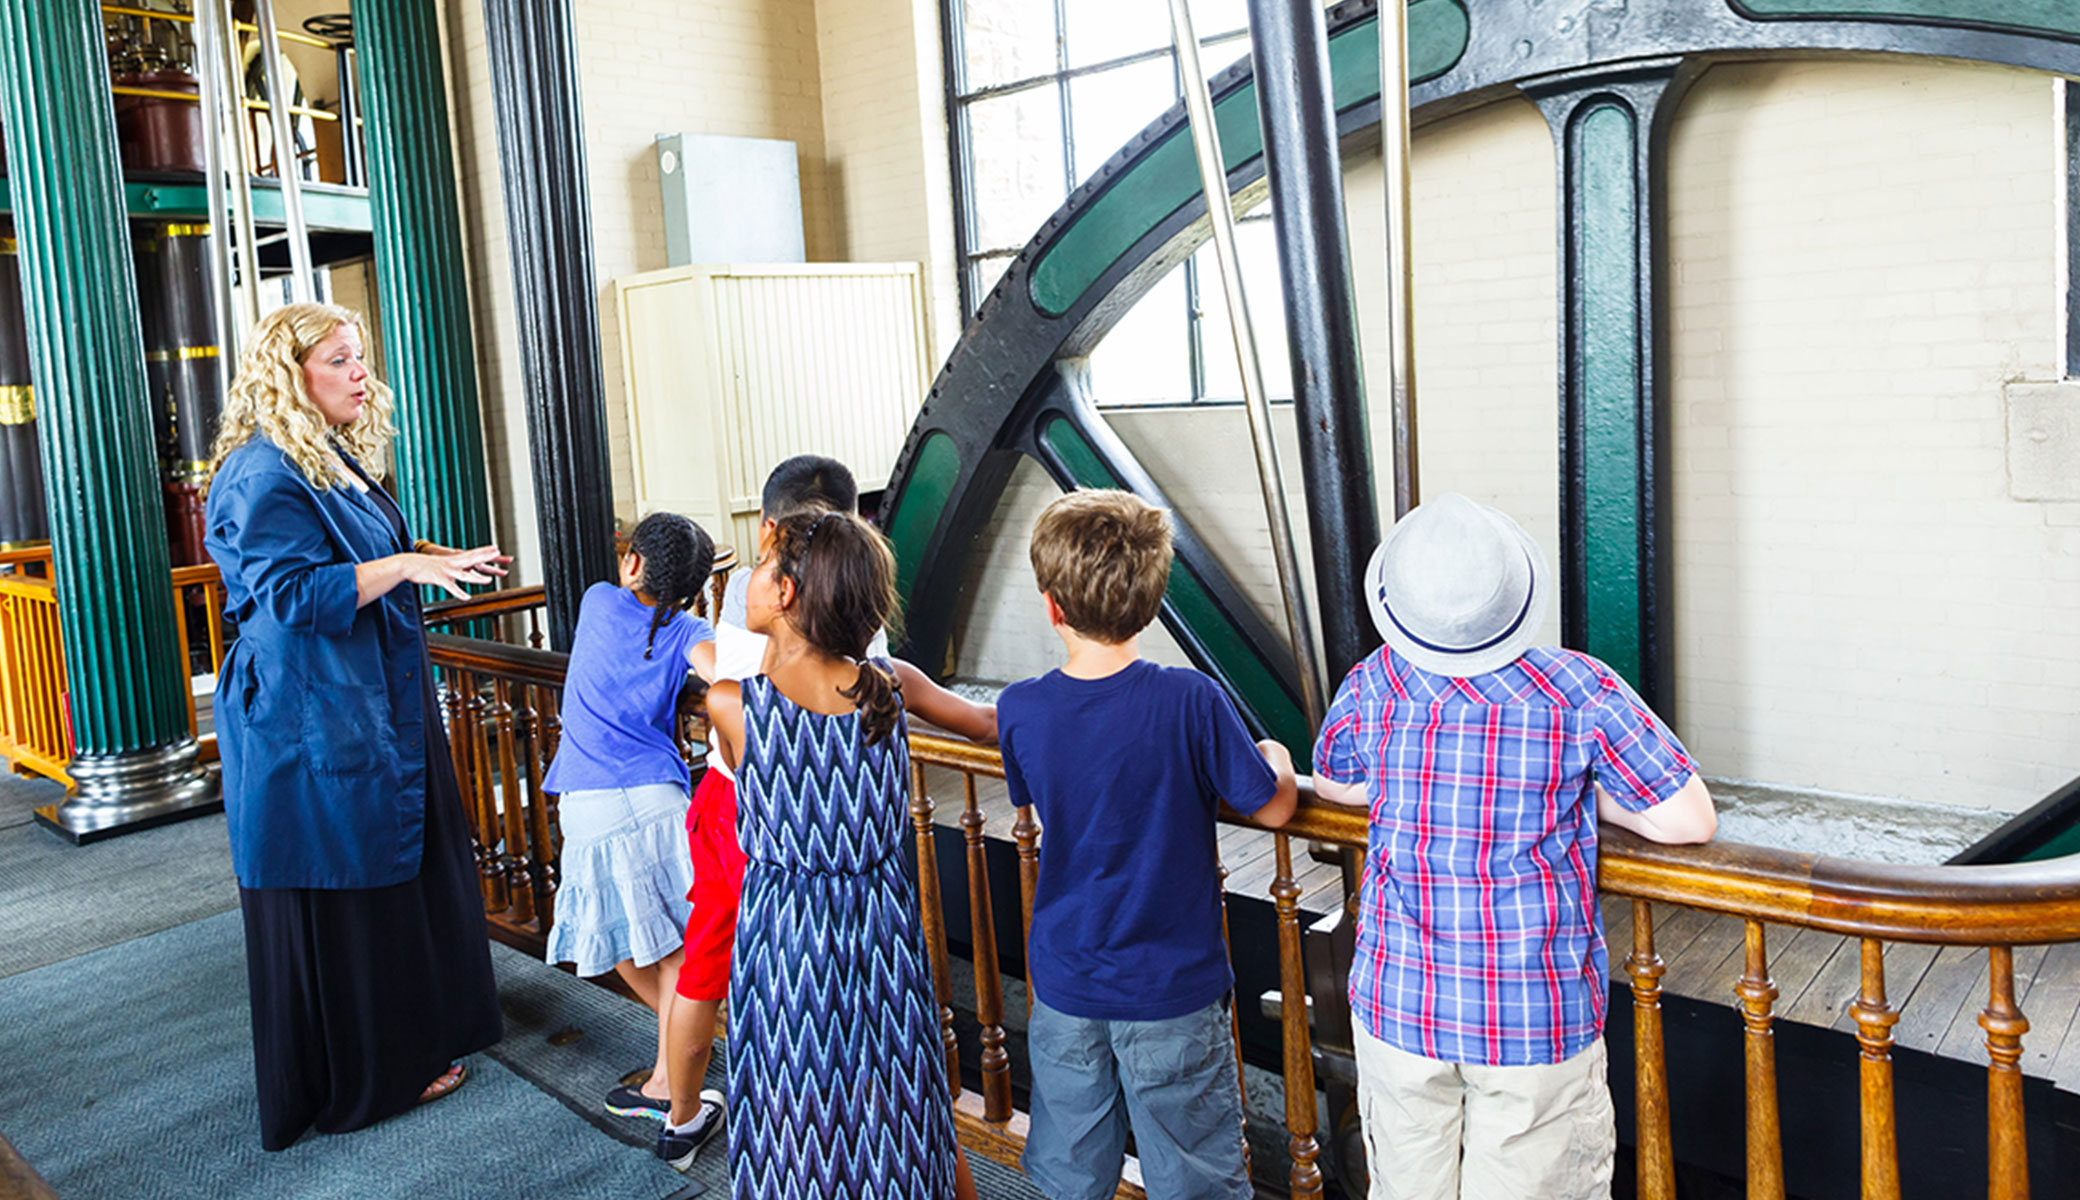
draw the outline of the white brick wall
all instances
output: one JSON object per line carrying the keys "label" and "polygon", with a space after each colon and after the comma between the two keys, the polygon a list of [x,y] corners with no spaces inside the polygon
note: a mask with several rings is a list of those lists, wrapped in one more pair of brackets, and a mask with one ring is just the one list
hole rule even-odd
{"label": "white brick wall", "polygon": [[1673,462],[1679,729],[1709,771],[1796,785],[2017,810],[2080,771],[2079,533],[2067,521],[2073,508],[2007,498],[2002,383],[2051,376],[2057,364],[2057,127],[2046,76],[1931,63],[1764,63],[1715,68],[1689,98],[1672,133]]}
{"label": "white brick wall", "polygon": [[816,13],[830,207],[836,232],[836,257],[853,261],[919,262],[925,266],[927,317],[935,362],[944,360],[960,330],[948,140],[944,107],[937,0],[819,0]]}
{"label": "white brick wall", "polygon": [[[660,133],[691,132],[791,140],[798,144],[807,257],[826,261],[839,257],[825,157],[815,0],[573,0],[592,218],[591,242],[600,312],[601,357],[617,513],[631,517],[633,493],[613,279],[667,265],[653,138]],[[499,532],[533,562],[534,519],[509,262],[498,182],[497,141],[480,4],[446,0],[470,257],[477,284],[479,353]]]}

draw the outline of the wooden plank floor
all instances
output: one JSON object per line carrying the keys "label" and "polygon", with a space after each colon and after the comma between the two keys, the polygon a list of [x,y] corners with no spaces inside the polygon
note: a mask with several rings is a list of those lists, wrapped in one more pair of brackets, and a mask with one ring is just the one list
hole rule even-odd
{"label": "wooden plank floor", "polygon": [[[1901,1018],[1894,1031],[1896,1045],[1984,1066],[1987,1061],[1984,1032],[1976,1022],[1988,995],[1986,950],[1891,944],[1886,949],[1887,994]],[[2080,1094],[2080,943],[2015,950],[2016,1000],[2030,1023],[2021,1064],[2024,1072]],[[1848,1011],[1859,990],[1860,952],[1853,938],[1771,925],[1764,931],[1771,975],[1779,990],[1777,1018],[1855,1034],[1855,1024]],[[1656,947],[1667,967],[1664,992],[1736,1008],[1733,987],[1744,969],[1744,922],[1663,904],[1655,909]],[[1266,899],[1275,873],[1274,836],[1265,831],[1223,824],[1218,841],[1230,893]],[[1296,879],[1302,887],[1301,908],[1316,915],[1331,911],[1342,891],[1338,867],[1316,862],[1295,846]],[[1633,913],[1630,900],[1606,896],[1602,902],[1613,981],[1628,985],[1623,963],[1631,944]],[[977,777],[977,802],[987,837],[1010,841],[1016,814],[1002,780]],[[965,800],[959,772],[927,767],[925,784],[934,801],[936,823],[958,828]]]}

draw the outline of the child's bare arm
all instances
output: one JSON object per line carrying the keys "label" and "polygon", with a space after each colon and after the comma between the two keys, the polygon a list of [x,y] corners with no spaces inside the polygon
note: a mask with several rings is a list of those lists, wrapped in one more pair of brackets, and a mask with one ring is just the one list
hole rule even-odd
{"label": "child's bare arm", "polygon": [[892,663],[903,695],[906,710],[939,727],[981,744],[994,745],[997,741],[997,715],[995,706],[968,700],[938,685],[918,668],[902,659],[892,659]]}
{"label": "child's bare arm", "polygon": [[1284,745],[1272,739],[1264,739],[1257,743],[1258,748],[1278,776],[1277,790],[1273,797],[1248,817],[1252,822],[1267,828],[1278,828],[1288,823],[1297,810],[1298,802],[1297,783],[1290,754]]}
{"label": "child's bare arm", "polygon": [[1666,844],[1695,844],[1709,841],[1716,833],[1716,814],[1712,798],[1701,776],[1693,774],[1678,791],[1665,800],[1642,812],[1633,812],[1622,807],[1600,785],[1596,785],[1599,819],[1626,829],[1654,842]]}
{"label": "child's bare arm", "polygon": [[1369,807],[1370,799],[1363,783],[1342,783],[1316,775],[1313,780],[1314,795],[1319,799],[1334,804],[1358,807]]}
{"label": "child's bare arm", "polygon": [[709,729],[725,764],[734,772],[738,767],[744,740],[744,729],[740,687],[734,680],[715,683],[709,690],[706,699]]}
{"label": "child's bare arm", "polygon": [[687,656],[688,664],[704,680],[712,684],[716,678],[716,646],[714,640],[706,640],[695,644],[688,649]]}

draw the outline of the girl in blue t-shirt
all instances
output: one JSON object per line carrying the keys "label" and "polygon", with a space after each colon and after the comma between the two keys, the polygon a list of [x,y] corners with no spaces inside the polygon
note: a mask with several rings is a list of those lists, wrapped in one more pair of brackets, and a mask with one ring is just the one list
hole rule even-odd
{"label": "girl in blue t-shirt", "polygon": [[715,551],[709,535],[685,516],[659,512],[640,521],[619,564],[619,585],[596,583],[584,595],[569,657],[561,711],[562,736],[542,789],[560,795],[561,874],[546,960],[572,963],[582,977],[614,970],[659,1017],[659,1048],[651,1079],[639,1087],[619,1087],[606,1098],[609,1111],[653,1116],[657,1098],[670,1095],[664,1036],[675,994],[692,874],[684,831],[690,773],[675,739],[678,701],[691,667],[710,678],[714,667],[714,631],[709,622],[689,611],[709,578]]}

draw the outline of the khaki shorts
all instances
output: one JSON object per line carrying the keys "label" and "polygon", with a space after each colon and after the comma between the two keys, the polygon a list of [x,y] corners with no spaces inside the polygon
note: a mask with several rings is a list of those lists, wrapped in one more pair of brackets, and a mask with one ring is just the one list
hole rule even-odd
{"label": "khaki shorts", "polygon": [[1553,1065],[1499,1067],[1451,1064],[1408,1053],[1372,1037],[1359,1023],[1354,1023],[1360,1104],[1370,1179],[1370,1200],[1609,1200],[1615,1147],[1614,1111],[1607,1083],[1607,1054],[1601,1038],[1569,1060]]}

